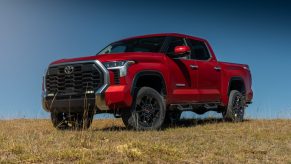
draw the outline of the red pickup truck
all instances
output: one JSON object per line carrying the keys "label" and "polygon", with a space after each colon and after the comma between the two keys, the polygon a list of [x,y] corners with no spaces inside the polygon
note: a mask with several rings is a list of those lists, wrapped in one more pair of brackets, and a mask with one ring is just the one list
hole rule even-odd
{"label": "red pickup truck", "polygon": [[206,40],[199,38],[181,34],[173,33],[169,34],[157,34],[134,37],[114,42],[103,49],[97,55],[93,56],[69,59],[61,59],[50,64],[43,78],[43,84],[42,103],[45,110],[51,113],[51,119],[54,126],[59,129],[78,128],[89,128],[95,113],[112,113],[116,117],[121,117],[126,127],[138,130],[153,130],[160,129],[164,125],[179,120],[182,111],[191,111],[200,114],[210,111],[216,111],[222,114],[223,118],[228,121],[238,122],[243,121],[245,107],[251,102],[253,97],[251,75],[248,65],[218,62],[212,48]]}

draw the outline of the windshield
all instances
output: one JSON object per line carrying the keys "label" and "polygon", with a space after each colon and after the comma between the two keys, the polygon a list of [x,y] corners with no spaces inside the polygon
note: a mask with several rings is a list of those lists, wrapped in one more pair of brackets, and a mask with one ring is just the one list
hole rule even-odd
{"label": "windshield", "polygon": [[165,37],[150,37],[148,38],[137,38],[121,41],[113,43],[106,47],[100,52],[96,55],[101,54],[111,54],[115,53],[132,52],[160,52],[160,51],[165,39]]}

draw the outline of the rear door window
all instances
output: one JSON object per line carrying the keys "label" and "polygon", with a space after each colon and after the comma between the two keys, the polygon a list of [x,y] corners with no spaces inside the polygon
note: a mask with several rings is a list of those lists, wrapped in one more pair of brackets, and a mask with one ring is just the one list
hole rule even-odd
{"label": "rear door window", "polygon": [[191,59],[198,60],[207,60],[211,58],[209,57],[211,57],[207,47],[204,42],[199,41],[190,39],[191,40],[188,40],[190,48],[191,48]]}

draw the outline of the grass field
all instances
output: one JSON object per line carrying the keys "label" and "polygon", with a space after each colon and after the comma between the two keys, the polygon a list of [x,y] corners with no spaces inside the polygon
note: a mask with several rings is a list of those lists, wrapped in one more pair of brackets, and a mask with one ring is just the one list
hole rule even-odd
{"label": "grass field", "polygon": [[144,132],[126,131],[120,119],[108,119],[106,120],[95,120],[92,127],[86,131],[59,131],[54,129],[51,124],[50,120],[12,120],[0,121],[0,163],[104,163],[129,163],[133,162],[138,163],[291,163],[291,120],[248,120],[242,123],[225,123],[220,120],[213,119],[199,120],[191,120],[183,121],[176,126],[160,131],[148,131]]}

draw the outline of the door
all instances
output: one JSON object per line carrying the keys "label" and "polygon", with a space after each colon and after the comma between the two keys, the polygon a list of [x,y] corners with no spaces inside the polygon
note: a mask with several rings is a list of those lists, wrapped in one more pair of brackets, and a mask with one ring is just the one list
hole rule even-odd
{"label": "door", "polygon": [[199,91],[199,101],[202,102],[219,102],[220,100],[221,75],[221,69],[216,59],[212,57],[205,43],[201,41],[189,39],[188,42],[190,46],[191,50],[191,59],[194,59],[196,62],[198,73],[197,77],[198,79],[197,84],[198,82],[197,87]]}
{"label": "door", "polygon": [[[170,99],[171,103],[183,103],[198,102],[198,98],[197,79],[198,74],[197,65],[195,60],[190,59],[190,56],[178,57],[174,57],[170,55],[168,57],[168,66],[170,74],[171,88],[173,88],[172,93]],[[186,39],[177,37],[172,37],[168,42],[168,48],[166,53],[169,54],[173,54],[176,46],[182,46],[187,45]]]}

